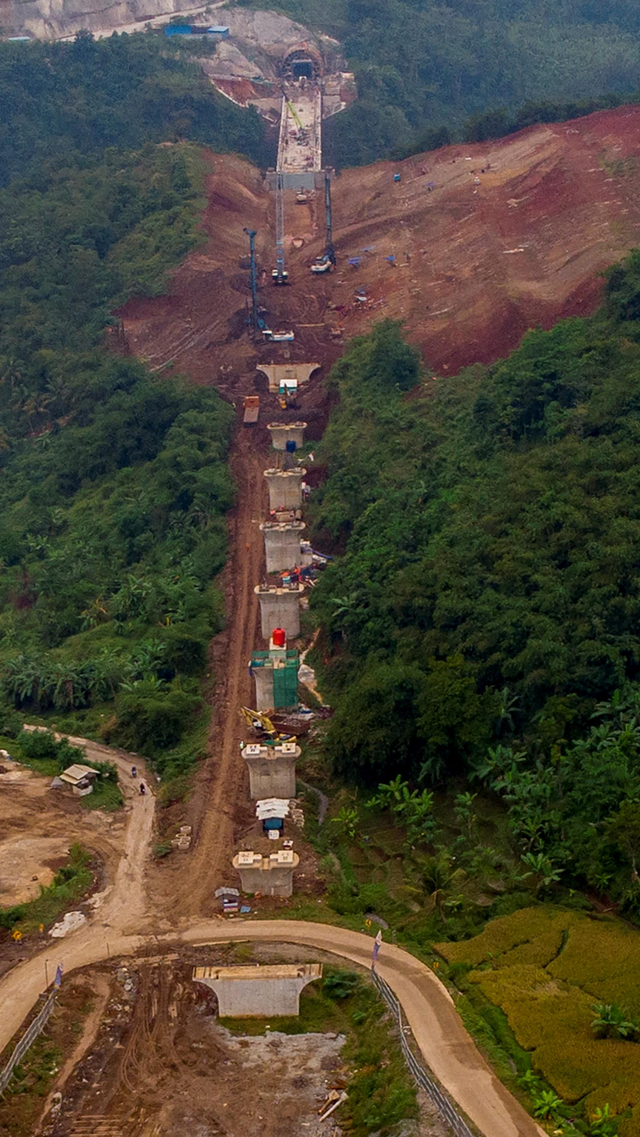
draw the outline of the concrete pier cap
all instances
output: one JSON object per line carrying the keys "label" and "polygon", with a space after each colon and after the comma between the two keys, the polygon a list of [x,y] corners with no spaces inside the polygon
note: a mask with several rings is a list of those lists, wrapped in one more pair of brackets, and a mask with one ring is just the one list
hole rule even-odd
{"label": "concrete pier cap", "polygon": [[269,493],[269,509],[275,511],[282,509],[298,509],[302,503],[302,482],[308,471],[302,467],[297,467],[286,470],[271,468],[264,470],[264,476],[267,482]]}
{"label": "concrete pier cap", "polygon": [[274,585],[259,585],[254,588],[254,593],[258,596],[261,614],[261,634],[265,639],[269,639],[274,628],[279,627],[284,629],[288,640],[297,637],[300,632],[300,601],[305,590],[304,583],[296,583],[286,587],[281,587]]}
{"label": "concrete pier cap", "polygon": [[220,1017],[259,1017],[298,1016],[300,993],[310,983],[322,977],[322,965],[317,963],[306,964],[212,967],[204,966],[194,967],[192,975],[193,981],[208,986],[217,995]]}
{"label": "concrete pier cap", "polygon": [[296,388],[307,383],[313,373],[321,367],[321,363],[313,362],[312,363],[256,364],[256,370],[267,376],[270,393],[278,393],[283,385],[291,385]]}
{"label": "concrete pier cap", "polygon": [[290,441],[296,443],[296,449],[300,449],[304,441],[304,432],[308,423],[301,421],[288,424],[274,422],[268,424],[267,428],[271,435],[271,440],[273,448],[279,451],[286,451],[286,444]]}
{"label": "concrete pier cap", "polygon": [[260,529],[263,533],[265,542],[266,567],[267,573],[274,573],[291,568],[300,563],[301,545],[301,535],[305,528],[305,523],[300,521],[290,521],[286,522],[265,522],[260,524]]}
{"label": "concrete pier cap", "polygon": [[232,861],[233,866],[240,876],[242,892],[250,894],[259,893],[270,896],[291,897],[293,890],[293,873],[299,864],[300,857],[292,849],[282,850],[265,857],[260,853],[247,850],[242,850],[236,853]]}
{"label": "concrete pier cap", "polygon": [[259,801],[270,797],[286,799],[296,798],[296,763],[301,753],[301,748],[294,742],[284,742],[274,746],[259,744],[249,744],[243,747],[241,752],[249,772],[251,799]]}

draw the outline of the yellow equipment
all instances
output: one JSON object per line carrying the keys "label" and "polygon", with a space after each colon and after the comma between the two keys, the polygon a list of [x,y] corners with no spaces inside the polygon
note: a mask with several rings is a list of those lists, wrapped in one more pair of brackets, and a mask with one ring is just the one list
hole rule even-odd
{"label": "yellow equipment", "polygon": [[280,733],[275,726],[271,719],[266,715],[262,713],[243,706],[240,707],[241,713],[247,723],[260,738],[264,742],[268,745],[274,745],[282,741],[295,742],[297,736],[290,734]]}
{"label": "yellow equipment", "polygon": [[303,125],[293,105],[290,100],[287,100],[287,105],[297,125],[300,130],[304,130]]}

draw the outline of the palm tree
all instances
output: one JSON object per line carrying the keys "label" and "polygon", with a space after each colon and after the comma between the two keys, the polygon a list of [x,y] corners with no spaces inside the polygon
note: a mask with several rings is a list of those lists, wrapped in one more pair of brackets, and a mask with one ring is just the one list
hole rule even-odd
{"label": "palm tree", "polygon": [[523,880],[531,876],[536,876],[536,893],[543,891],[560,880],[562,870],[555,867],[552,859],[542,852],[535,853],[527,852],[521,856],[522,862],[527,866],[528,870],[523,876]]}
{"label": "palm tree", "polygon": [[454,893],[466,877],[465,870],[453,866],[453,860],[445,850],[441,850],[434,856],[425,858],[421,866],[421,882],[428,895],[426,907],[429,912],[437,911],[444,922],[446,922],[446,909],[451,899],[457,900]]}
{"label": "palm tree", "polygon": [[107,621],[109,617],[105,602],[102,596],[98,596],[92,601],[88,607],[81,612],[82,623],[81,626],[82,630],[94,629],[100,623]]}
{"label": "palm tree", "polygon": [[94,660],[93,691],[96,697],[100,699],[109,698],[114,698],[117,690],[132,671],[130,663],[124,659],[120,653],[111,649],[105,649],[98,658]]}
{"label": "palm tree", "polygon": [[637,1021],[629,1016],[627,1012],[614,1003],[610,1004],[594,1004],[593,1009],[596,1015],[591,1024],[596,1037],[603,1038],[633,1039],[637,1036],[639,1027]]}
{"label": "palm tree", "polygon": [[592,1117],[589,1132],[590,1137],[615,1137],[617,1130],[617,1125],[609,1104],[606,1102],[602,1108],[596,1108]]}
{"label": "palm tree", "polygon": [[511,695],[510,689],[506,686],[501,689],[499,693],[500,703],[498,709],[496,732],[499,737],[506,730],[513,733],[514,727],[513,717],[520,703],[519,697]]}
{"label": "palm tree", "polygon": [[40,689],[40,667],[32,660],[23,654],[8,660],[5,664],[3,678],[3,688],[17,707],[37,700]]}
{"label": "palm tree", "polygon": [[534,1117],[544,1119],[554,1116],[562,1105],[562,1099],[555,1094],[552,1090],[545,1090],[534,1097]]}
{"label": "palm tree", "polygon": [[379,806],[381,809],[390,808],[395,811],[401,810],[403,806],[410,797],[410,793],[407,782],[403,779],[401,775],[398,775],[388,783],[380,783],[378,786],[378,793],[367,803],[371,806]]}
{"label": "palm tree", "polygon": [[347,638],[347,633],[345,629],[345,624],[351,614],[356,610],[358,603],[358,597],[357,593],[353,592],[345,596],[331,598],[331,603],[333,607],[332,619],[336,627],[340,630],[340,634],[343,640]]}

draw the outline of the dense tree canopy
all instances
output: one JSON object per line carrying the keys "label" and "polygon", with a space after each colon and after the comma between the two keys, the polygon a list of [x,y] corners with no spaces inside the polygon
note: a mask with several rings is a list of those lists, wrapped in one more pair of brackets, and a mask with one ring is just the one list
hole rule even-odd
{"label": "dense tree canopy", "polygon": [[[604,308],[592,319],[561,321],[551,332],[532,331],[514,355],[490,369],[472,368],[455,379],[424,380],[407,399],[402,378],[394,390],[386,375],[408,376],[411,353],[396,324],[379,324],[369,337],[355,340],[332,374],[340,397],[319,451],[330,474],[314,503],[316,536],[344,550],[313,591],[312,603],[326,634],[324,683],[338,710],[328,736],[328,751],[338,771],[365,784],[395,774],[436,784],[461,775],[483,779],[510,802],[514,831],[524,842],[523,817],[531,848],[568,859],[591,881],[631,878],[615,876],[626,849],[615,812],[640,796],[640,739],[636,723],[640,658],[640,468],[637,460],[640,414],[640,252],[609,272]],[[340,748],[342,728],[349,744]]]}
{"label": "dense tree canopy", "polygon": [[156,145],[184,134],[258,155],[262,132],[257,119],[217,97],[184,57],[163,52],[153,36],[116,37],[97,43],[83,35],[73,44],[0,45],[0,87],[6,114],[0,127],[0,492],[0,680],[5,726],[15,727],[15,713],[76,715],[76,724],[155,757],[165,773],[178,772],[193,750],[167,755],[198,720],[208,641],[221,622],[222,600],[212,583],[226,559],[226,512],[234,497],[226,459],[233,412],[211,389],[192,389],[178,379],[152,376],[139,362],[107,349],[112,310],[134,295],[156,295],[164,289],[166,272],[198,242],[205,168],[200,149],[187,142]]}
{"label": "dense tree canopy", "polygon": [[243,111],[216,93],[181,45],[166,45],[163,37],[146,34],[123,35],[95,41],[90,35],[81,33],[73,43],[0,43],[0,185],[6,185],[12,177],[28,171],[34,193],[47,184],[51,167],[67,169],[70,162],[85,165],[109,148],[136,149],[148,141],[157,142],[185,138],[211,145],[214,149],[242,152],[259,164],[266,159],[263,127],[255,111]]}

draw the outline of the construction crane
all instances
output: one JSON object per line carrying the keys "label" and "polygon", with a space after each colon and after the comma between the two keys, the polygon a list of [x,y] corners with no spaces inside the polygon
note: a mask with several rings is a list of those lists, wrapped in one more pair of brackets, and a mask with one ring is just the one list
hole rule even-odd
{"label": "construction crane", "polygon": [[289,283],[288,274],[285,268],[284,247],[284,175],[278,172],[276,180],[276,268],[272,270],[272,282],[276,285],[285,285]]}
{"label": "construction crane", "polygon": [[243,717],[247,723],[261,739],[266,745],[274,745],[283,741],[296,742],[296,736],[291,734],[284,734],[279,732],[270,718],[266,715],[258,711],[242,706],[240,710]]}
{"label": "construction crane", "polygon": [[288,108],[297,125],[300,130],[304,131],[305,129],[291,101],[290,100],[286,100]]}
{"label": "construction crane", "polygon": [[325,170],[325,201],[326,235],[325,252],[321,257],[317,258],[315,262],[310,268],[313,273],[320,274],[332,271],[336,264],[336,258],[333,246],[332,233],[332,220],[331,187],[329,170]]}
{"label": "construction crane", "polygon": [[251,318],[248,321],[254,332],[269,332],[267,325],[259,310],[257,292],[257,276],[255,250],[255,243],[256,231],[244,227],[244,232],[249,236],[250,252],[250,265],[252,304]]}

